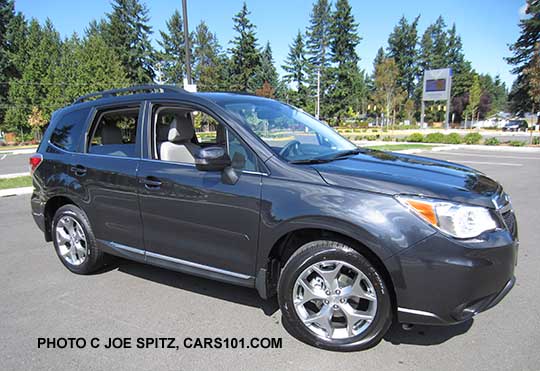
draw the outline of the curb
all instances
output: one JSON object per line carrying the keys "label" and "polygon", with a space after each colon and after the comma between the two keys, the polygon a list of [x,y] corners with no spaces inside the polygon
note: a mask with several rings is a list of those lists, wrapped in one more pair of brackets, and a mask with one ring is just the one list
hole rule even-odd
{"label": "curb", "polygon": [[16,149],[4,150],[0,150],[0,154],[9,154],[13,155],[22,154],[28,154],[35,153],[37,149],[37,147],[33,148]]}
{"label": "curb", "polygon": [[373,146],[386,145],[391,146],[391,145],[407,144],[423,146],[435,146],[433,147],[424,149],[420,148],[392,151],[392,149],[387,149],[386,151],[402,153],[413,153],[407,151],[432,151],[434,152],[452,150],[467,150],[465,149],[499,152],[511,152],[534,153],[540,153],[540,147],[523,147],[501,146],[478,145],[456,144],[428,143],[406,142],[395,142],[373,141],[353,141],[354,144],[358,146]]}
{"label": "curb", "polygon": [[25,173],[20,173],[2,174],[0,175],[0,179],[8,179],[20,177],[27,176],[31,175],[30,174],[29,172],[23,172]]}
{"label": "curb", "polygon": [[14,196],[30,194],[33,192],[33,187],[19,187],[21,188],[16,188],[6,189],[0,190],[0,198]]}

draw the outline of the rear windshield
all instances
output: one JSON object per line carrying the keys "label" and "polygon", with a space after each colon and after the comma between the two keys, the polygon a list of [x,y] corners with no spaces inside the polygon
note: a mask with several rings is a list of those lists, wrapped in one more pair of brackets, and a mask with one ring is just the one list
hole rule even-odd
{"label": "rear windshield", "polygon": [[50,141],[56,146],[61,148],[67,151],[76,152],[78,151],[82,133],[85,127],[85,124],[89,113],[89,109],[82,109],[68,113],[61,117],[61,118],[56,125],[51,135]]}

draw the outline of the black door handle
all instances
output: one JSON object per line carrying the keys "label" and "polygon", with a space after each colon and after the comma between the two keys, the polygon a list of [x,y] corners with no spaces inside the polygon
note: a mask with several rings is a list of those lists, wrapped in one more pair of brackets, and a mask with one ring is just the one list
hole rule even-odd
{"label": "black door handle", "polygon": [[71,166],[71,171],[77,176],[83,176],[86,174],[87,170],[84,166],[81,165]]}
{"label": "black door handle", "polygon": [[143,178],[140,180],[144,185],[146,189],[152,190],[159,189],[163,183],[158,179],[154,177],[150,176],[149,177]]}

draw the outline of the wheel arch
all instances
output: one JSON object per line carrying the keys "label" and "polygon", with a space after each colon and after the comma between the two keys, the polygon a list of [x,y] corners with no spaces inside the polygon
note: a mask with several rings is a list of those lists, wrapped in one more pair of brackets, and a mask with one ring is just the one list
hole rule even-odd
{"label": "wheel arch", "polygon": [[281,269],[292,255],[296,251],[302,246],[309,242],[319,240],[330,240],[343,243],[349,246],[367,258],[376,268],[381,273],[391,295],[392,308],[395,311],[397,304],[393,280],[382,258],[356,236],[352,236],[342,231],[337,231],[330,228],[317,226],[311,226],[292,229],[283,234],[277,239],[268,252],[263,263],[263,267],[259,269],[256,280],[256,287],[262,297],[267,298],[274,296],[277,291],[277,284],[281,273]]}
{"label": "wheel arch", "polygon": [[51,198],[46,202],[44,210],[45,226],[45,230],[44,232],[46,241],[50,242],[52,239],[51,229],[52,225],[52,221],[57,210],[61,207],[68,204],[77,205],[71,198],[62,195],[58,195]]}

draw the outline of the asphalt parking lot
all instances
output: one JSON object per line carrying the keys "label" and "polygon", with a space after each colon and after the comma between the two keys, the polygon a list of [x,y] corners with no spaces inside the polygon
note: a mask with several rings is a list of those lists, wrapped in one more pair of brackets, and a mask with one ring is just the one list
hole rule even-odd
{"label": "asphalt parking lot", "polygon": [[28,164],[29,158],[32,154],[20,154],[0,153],[0,176],[10,174],[17,173],[28,172]]}
{"label": "asphalt parking lot", "polygon": [[[45,243],[41,233],[34,224],[29,211],[29,196],[0,198],[0,278],[2,285],[0,292],[0,368],[4,370],[21,369],[209,369],[260,370],[283,369],[312,370],[380,369],[389,370],[449,369],[456,370],[537,370],[540,363],[540,253],[540,153],[476,151],[466,150],[423,154],[462,163],[479,169],[501,182],[511,197],[518,217],[521,241],[516,286],[499,305],[466,323],[450,327],[434,327],[416,326],[409,332],[395,326],[378,346],[364,352],[350,353],[334,353],[310,347],[292,338],[281,325],[281,316],[275,301],[263,302],[255,291],[126,261],[121,261],[107,270],[91,276],[77,276],[67,271],[56,257],[51,244]],[[282,349],[183,349],[38,349],[37,337],[134,337],[218,337],[282,337]]]}

